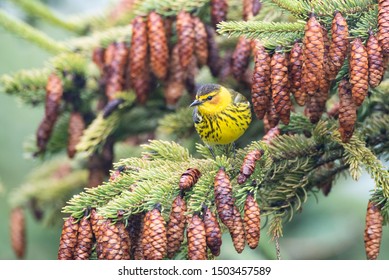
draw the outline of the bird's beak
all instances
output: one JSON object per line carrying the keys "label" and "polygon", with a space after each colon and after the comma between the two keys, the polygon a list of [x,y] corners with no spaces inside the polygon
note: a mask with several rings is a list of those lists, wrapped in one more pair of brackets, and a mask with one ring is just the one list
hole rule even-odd
{"label": "bird's beak", "polygon": [[191,107],[201,105],[203,102],[199,100],[195,99],[197,100],[195,100],[188,106]]}

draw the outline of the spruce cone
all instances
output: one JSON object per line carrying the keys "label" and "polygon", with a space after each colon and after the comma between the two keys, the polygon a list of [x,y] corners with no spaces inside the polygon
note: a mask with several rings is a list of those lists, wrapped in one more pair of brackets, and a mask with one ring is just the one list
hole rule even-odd
{"label": "spruce cone", "polygon": [[254,0],[243,0],[243,20],[247,21],[253,17],[253,10]]}
{"label": "spruce cone", "polygon": [[129,54],[129,74],[130,80],[129,84],[133,87],[139,103],[144,104],[148,97],[149,88],[148,53],[148,44],[147,29],[147,25],[143,17],[137,16],[132,22],[132,37],[131,46]]}
{"label": "spruce cone", "polygon": [[365,248],[367,259],[372,260],[376,260],[379,254],[382,235],[383,218],[378,207],[371,201],[368,202],[366,217],[366,220],[364,236]]}
{"label": "spruce cone", "polygon": [[280,129],[276,126],[272,128],[263,136],[262,141],[270,145],[273,139],[274,139],[281,134],[281,133]]}
{"label": "spruce cone", "polygon": [[253,108],[256,115],[258,119],[263,119],[269,107],[271,96],[270,71],[270,55],[266,52],[265,48],[261,45],[259,41],[255,40],[253,44],[254,52],[254,59],[255,63],[253,76],[252,81],[251,93]]}
{"label": "spruce cone", "polygon": [[257,202],[254,198],[252,194],[248,194],[245,201],[244,210],[244,226],[246,233],[246,239],[248,244],[251,249],[255,249],[258,245],[260,237],[260,209]]}
{"label": "spruce cone", "polygon": [[72,112],[70,117],[68,131],[69,136],[68,140],[67,153],[69,158],[73,158],[76,153],[76,147],[80,140],[83,134],[85,127],[85,125],[83,117],[79,112]]}
{"label": "spruce cone", "polygon": [[51,135],[53,129],[57,120],[60,108],[60,104],[63,94],[63,86],[62,81],[57,74],[53,73],[49,76],[46,87],[45,114],[43,119],[41,122],[37,131],[37,145],[39,149],[39,153],[45,151],[46,147]]}
{"label": "spruce cone", "polygon": [[184,11],[180,11],[177,16],[176,27],[178,40],[177,44],[179,45],[179,53],[180,63],[183,69],[186,70],[190,63],[195,50],[195,39],[194,20],[193,22],[192,17],[188,12]]}
{"label": "spruce cone", "polygon": [[280,119],[285,125],[289,124],[290,117],[291,103],[289,90],[288,85],[288,66],[286,57],[285,53],[275,52],[272,57],[271,62],[271,79],[272,97],[276,111],[279,115]]}
{"label": "spruce cone", "polygon": [[119,221],[113,224],[111,220],[107,219],[100,225],[99,230],[100,231],[99,236],[97,240],[97,245],[101,251],[101,254],[97,254],[99,259],[110,260],[126,260],[130,259],[129,251],[129,247],[128,240],[125,234],[122,234],[125,232],[124,225]]}
{"label": "spruce cone", "polygon": [[226,0],[211,0],[211,21],[214,27],[216,28],[216,26],[219,22],[224,21],[225,21],[227,17],[228,7],[228,1]]}
{"label": "spruce cone", "polygon": [[306,93],[302,89],[301,81],[302,77],[302,66],[304,61],[303,52],[302,48],[300,43],[296,42],[293,46],[290,52],[289,69],[290,92],[293,94],[296,101],[300,106],[304,105],[306,101]]}
{"label": "spruce cone", "polygon": [[240,37],[238,41],[232,56],[231,66],[232,72],[233,75],[236,80],[241,81],[248,66],[251,52],[251,40],[247,39],[244,37]]}
{"label": "spruce cone", "polygon": [[91,254],[94,241],[93,233],[91,225],[90,219],[84,216],[80,221],[79,223],[77,240],[77,244],[74,250],[74,259],[77,260],[88,260]]}
{"label": "spruce cone", "polygon": [[245,233],[244,224],[243,220],[238,209],[234,204],[233,207],[233,222],[231,227],[228,227],[233,243],[235,250],[240,254],[244,249],[246,241],[246,237]]}
{"label": "spruce cone", "polygon": [[126,42],[118,42],[116,46],[112,59],[110,63],[110,72],[109,77],[106,83],[106,89],[105,93],[109,101],[113,101],[116,97],[116,93],[122,91],[124,86],[124,78],[127,65],[128,55],[129,51]]}
{"label": "spruce cone", "polygon": [[99,69],[102,74],[104,70],[104,63],[105,65],[104,59],[105,53],[105,49],[101,47],[97,47],[93,50],[92,57],[92,61],[96,64]]}
{"label": "spruce cone", "polygon": [[167,254],[168,258],[172,258],[179,249],[184,238],[184,233],[186,222],[185,212],[187,211],[186,201],[179,195],[173,200],[172,207],[168,223],[167,224]]}
{"label": "spruce cone", "polygon": [[311,16],[307,23],[305,27],[304,45],[303,52],[305,60],[303,65],[302,72],[302,83],[303,91],[307,93],[309,96],[313,96],[316,93],[320,86],[320,81],[324,75],[323,71],[324,55],[324,44],[322,32],[322,28],[320,24],[313,15]]}
{"label": "spruce cone", "polygon": [[121,257],[121,259],[126,260],[130,260],[131,258],[131,247],[132,249],[131,239],[129,234],[123,221],[119,221],[116,223],[118,230],[118,232],[120,240],[120,246],[123,253]]}
{"label": "spruce cone", "polygon": [[378,3],[378,39],[385,55],[389,54],[389,1],[385,0],[379,0]]}
{"label": "spruce cone", "polygon": [[207,64],[208,56],[208,37],[205,25],[198,17],[194,16],[193,19],[195,35],[195,53],[199,66],[202,66]]}
{"label": "spruce cone", "polygon": [[74,251],[77,244],[78,234],[78,230],[79,224],[75,223],[75,219],[71,216],[70,217],[66,219],[63,225],[62,231],[60,239],[58,254],[58,260],[72,260],[74,257]]}
{"label": "spruce cone", "polygon": [[10,227],[11,243],[13,250],[18,258],[21,259],[24,257],[25,253],[26,244],[26,240],[25,235],[26,235],[25,228],[25,218],[23,210],[21,207],[17,207],[12,209],[10,217]]}
{"label": "spruce cone", "polygon": [[201,175],[201,173],[198,169],[194,168],[189,168],[181,175],[179,183],[180,190],[184,190],[182,191],[188,190],[196,184]]}
{"label": "spruce cone", "polygon": [[208,42],[207,40],[208,46],[208,57],[207,64],[213,77],[218,77],[220,72],[222,68],[222,61],[220,57],[219,48],[215,39],[216,33],[215,35],[215,30],[211,27],[207,25],[206,27]]}
{"label": "spruce cone", "polygon": [[240,169],[240,172],[237,179],[238,184],[243,184],[251,175],[254,172],[255,168],[256,161],[260,160],[264,152],[263,150],[259,150],[255,149],[247,154],[244,159],[242,165]]}
{"label": "spruce cone", "polygon": [[234,200],[232,194],[232,188],[231,183],[229,177],[222,166],[217,173],[214,180],[214,194],[217,211],[220,218],[223,223],[229,228],[233,228],[234,218],[233,214]]}
{"label": "spruce cone", "polygon": [[206,208],[203,219],[205,228],[206,242],[207,245],[211,252],[214,256],[219,256],[220,254],[220,250],[222,242],[222,235],[221,231],[220,226],[215,215],[211,212],[209,208]]}
{"label": "spruce cone", "polygon": [[320,119],[324,111],[325,111],[326,103],[328,96],[328,90],[327,92],[323,91],[325,92],[319,92],[317,93],[313,96],[308,99],[305,109],[305,113],[313,124],[317,123]]}
{"label": "spruce cone", "polygon": [[164,80],[167,76],[169,56],[168,43],[168,39],[166,36],[166,31],[164,25],[164,21],[161,15],[160,15],[155,12],[150,12],[148,16],[148,20],[147,24],[148,30],[148,39],[150,50],[150,63],[151,69],[157,78]]}
{"label": "spruce cone", "polygon": [[367,54],[368,54],[369,76],[369,85],[373,88],[379,85],[383,78],[384,72],[384,65],[382,49],[380,45],[376,36],[375,36],[371,31],[370,34],[366,44]]}
{"label": "spruce cone", "polygon": [[343,17],[340,12],[336,12],[332,22],[331,30],[332,32],[332,37],[328,55],[328,63],[327,76],[330,80],[334,79],[342,66],[348,53],[349,43],[348,38],[349,34],[347,22]]}
{"label": "spruce cone", "polygon": [[200,217],[195,213],[190,220],[188,226],[187,230],[188,250],[188,260],[207,260],[206,243],[206,236],[204,223]]}
{"label": "spruce cone", "polygon": [[141,260],[144,259],[143,254],[142,242],[143,236],[143,227],[144,213],[139,213],[141,214],[137,214],[130,216],[129,221],[128,229],[130,240],[131,247],[130,250],[130,255],[131,259],[137,260]]}
{"label": "spruce cone", "polygon": [[169,68],[169,76],[164,88],[164,97],[168,108],[174,108],[184,92],[185,88],[184,79],[185,81],[185,73],[180,63],[179,52],[179,46],[177,43],[173,48],[170,61]]}
{"label": "spruce cone", "polygon": [[272,128],[276,127],[279,122],[280,118],[276,110],[273,99],[271,97],[267,113],[264,118],[264,120],[265,130],[267,131]]}
{"label": "spruce cone", "polygon": [[[92,208],[91,211],[90,217],[90,221],[92,229],[92,231],[96,241],[100,240],[102,233],[102,231],[100,231],[100,227],[104,221],[104,219],[101,215],[97,214],[97,213],[96,209]],[[98,241],[96,244],[96,250],[97,256],[100,260],[100,257],[102,249],[101,245]]]}
{"label": "spruce cone", "polygon": [[353,100],[358,108],[363,102],[368,92],[368,55],[365,47],[362,42],[360,38],[355,38],[351,44],[349,73],[350,77],[350,81]]}
{"label": "spruce cone", "polygon": [[343,142],[348,142],[352,136],[357,116],[356,113],[356,107],[352,97],[350,84],[347,79],[343,79],[339,84],[338,91],[340,103],[339,114],[339,131],[341,135]]}
{"label": "spruce cone", "polygon": [[159,209],[155,208],[145,214],[144,221],[143,236],[142,243],[144,258],[146,260],[162,260],[165,256],[167,252],[167,241],[165,223]]}
{"label": "spruce cone", "polygon": [[198,74],[198,64],[196,56],[192,56],[192,58],[188,67],[186,71],[185,82],[185,87],[187,91],[191,96],[195,96],[197,89],[196,81],[195,79]]}

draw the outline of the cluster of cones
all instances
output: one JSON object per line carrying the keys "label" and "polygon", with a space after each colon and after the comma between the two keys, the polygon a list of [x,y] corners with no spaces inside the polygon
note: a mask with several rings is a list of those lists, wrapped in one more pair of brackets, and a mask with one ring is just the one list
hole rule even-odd
{"label": "cluster of cones", "polygon": [[277,125],[279,121],[288,125],[292,108],[292,94],[297,104],[305,107],[305,113],[312,123],[317,123],[325,110],[331,85],[348,57],[349,74],[338,83],[339,107],[337,114],[339,118],[339,129],[343,142],[348,142],[353,133],[356,120],[356,111],[363,102],[368,93],[369,87],[373,88],[379,85],[383,77],[389,55],[388,36],[389,16],[381,10],[388,10],[387,6],[380,0],[378,21],[379,25],[378,34],[370,32],[365,45],[360,38],[355,38],[350,42],[347,22],[343,17],[340,12],[336,12],[333,19],[331,29],[331,39],[327,31],[312,14],[306,24],[303,42],[295,42],[290,52],[284,52],[281,48],[277,48],[271,56],[258,41],[252,41],[255,63],[252,84],[252,101],[255,113],[258,119],[263,119],[267,130]]}
{"label": "cluster of cones", "polygon": [[[228,175],[222,166],[216,174],[214,181],[214,205],[203,206],[200,212],[188,213],[185,197],[186,192],[194,186],[202,175],[197,168],[189,168],[180,177],[179,186],[180,192],[172,203],[168,221],[166,223],[161,213],[161,208],[158,203],[152,210],[130,216],[126,222],[122,217],[123,213],[118,213],[118,219],[114,224],[111,219],[105,219],[93,209],[86,211],[84,217],[77,221],[71,216],[65,220],[62,231],[57,259],[90,259],[94,247],[98,259],[133,259],[158,260],[166,258],[173,258],[180,250],[186,234],[187,246],[187,257],[191,260],[204,260],[208,258],[207,247],[212,255],[216,256],[220,254],[222,242],[222,228],[219,221],[226,227],[230,234],[235,248],[238,253],[242,252],[247,242],[248,246],[253,249],[258,246],[260,235],[260,209],[253,193],[247,194],[243,210],[243,217],[235,204],[235,200],[232,195],[232,186]],[[248,179],[254,171],[256,162],[262,157],[263,151],[254,150],[247,155],[240,170],[240,178]],[[112,175],[111,180],[116,180],[120,174],[120,170]]]}

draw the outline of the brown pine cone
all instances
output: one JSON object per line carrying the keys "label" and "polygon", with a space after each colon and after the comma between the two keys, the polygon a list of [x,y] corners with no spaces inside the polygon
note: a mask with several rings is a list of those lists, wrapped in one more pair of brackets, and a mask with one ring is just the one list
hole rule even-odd
{"label": "brown pine cone", "polygon": [[343,142],[348,142],[352,136],[357,116],[356,113],[356,106],[353,100],[351,90],[351,86],[348,80],[344,79],[339,82],[338,92],[340,101],[339,114],[339,131],[341,135]]}
{"label": "brown pine cone", "polygon": [[271,130],[269,129],[276,127],[279,122],[280,118],[276,110],[273,99],[271,97],[267,113],[264,118],[264,121],[265,131]]}
{"label": "brown pine cone", "polygon": [[77,244],[74,250],[74,259],[77,260],[88,260],[91,254],[94,241],[93,233],[91,225],[90,219],[85,216],[79,222],[77,241]]}
{"label": "brown pine cone", "polygon": [[121,259],[126,260],[130,260],[131,258],[131,247],[132,249],[131,239],[129,233],[126,228],[124,221],[120,221],[116,222],[116,226],[117,225],[120,242],[120,246],[123,253],[121,257]]}
{"label": "brown pine cone", "polygon": [[92,61],[96,64],[102,74],[103,70],[104,72],[104,68],[105,60],[104,61],[105,54],[105,48],[101,47],[97,47],[93,49],[92,56]]}
{"label": "brown pine cone", "polygon": [[291,103],[289,90],[288,79],[288,64],[285,53],[278,52],[276,51],[273,55],[271,61],[271,81],[272,97],[276,111],[280,119],[285,125],[289,124],[290,117]]}
{"label": "brown pine cone", "polygon": [[188,254],[188,260],[206,260],[207,256],[206,247],[207,249],[206,240],[206,236],[204,223],[200,217],[195,213],[190,220],[188,224],[187,232]]}
{"label": "brown pine cone", "polygon": [[228,7],[228,1],[226,0],[211,0],[211,21],[214,28],[216,28],[217,24],[222,21],[225,21],[227,17]]}
{"label": "brown pine cone", "polygon": [[320,86],[320,81],[324,73],[323,69],[324,57],[324,44],[322,32],[322,28],[320,24],[313,15],[312,15],[306,24],[305,29],[305,34],[303,44],[304,63],[302,69],[302,83],[303,91],[310,96],[312,96],[316,93]]}
{"label": "brown pine cone", "polygon": [[258,245],[260,237],[260,209],[257,202],[254,198],[252,194],[248,194],[245,201],[244,210],[244,226],[246,233],[246,239],[248,244],[251,249],[255,249]]}
{"label": "brown pine cone", "polygon": [[270,61],[271,59],[269,54],[258,40],[254,40],[253,43],[254,63],[255,61],[254,71],[252,79],[251,95],[253,107],[253,109],[258,119],[263,119],[269,107],[271,96],[270,70]]}
{"label": "brown pine cone", "polygon": [[78,231],[79,223],[77,222],[76,221],[74,217],[71,216],[65,220],[63,226],[61,235],[60,240],[58,254],[58,260],[70,260],[74,259],[74,251],[76,247],[77,243],[78,235]]}
{"label": "brown pine cone", "polygon": [[187,91],[191,96],[195,96],[197,91],[196,78],[196,77],[198,74],[198,70],[199,70],[196,56],[192,56],[192,58],[188,67],[185,74],[185,87]]}
{"label": "brown pine cone", "polygon": [[317,93],[313,96],[308,98],[305,109],[304,111],[306,116],[310,119],[311,123],[315,124],[319,121],[324,111],[325,111],[326,103],[328,96],[328,91],[326,92],[319,92]]}
{"label": "brown pine cone", "polygon": [[246,241],[246,237],[243,220],[238,209],[234,204],[233,207],[233,222],[231,227],[228,227],[232,240],[235,250],[240,254],[244,249]]}
{"label": "brown pine cone", "polygon": [[293,46],[290,52],[289,69],[290,92],[293,94],[296,101],[300,106],[304,105],[306,101],[306,93],[302,90],[301,86],[302,70],[302,66],[304,61],[303,52],[302,48],[300,43],[296,42]]}
{"label": "brown pine cone", "polygon": [[237,179],[238,184],[243,184],[251,175],[254,172],[255,168],[256,161],[260,160],[264,152],[263,150],[259,150],[255,149],[255,150],[249,152],[245,157],[242,163],[242,165],[240,169],[240,172]]}
{"label": "brown pine cone", "polygon": [[166,256],[167,250],[167,239],[166,232],[165,223],[159,209],[155,207],[154,209],[146,213],[144,219],[144,223],[142,244],[144,257],[145,260],[162,260]]}
{"label": "brown pine cone", "polygon": [[244,37],[240,37],[238,41],[232,56],[231,65],[232,73],[235,79],[239,81],[242,80],[244,74],[249,64],[250,57],[251,51],[251,40],[247,39]]}
{"label": "brown pine cone", "polygon": [[350,61],[349,72],[352,95],[354,102],[358,108],[363,102],[368,92],[368,80],[369,74],[368,69],[368,55],[365,47],[362,42],[360,38],[356,38],[351,42]]}
{"label": "brown pine cone", "polygon": [[375,205],[372,201],[368,202],[366,217],[366,220],[364,236],[365,248],[367,259],[372,260],[376,260],[379,254],[382,235],[383,218],[380,211],[380,208]]}
{"label": "brown pine cone", "polygon": [[41,122],[37,131],[37,145],[39,149],[39,153],[45,151],[48,142],[58,117],[60,109],[60,104],[63,94],[63,85],[62,81],[58,75],[52,72],[49,77],[46,85],[45,114],[43,119]]}
{"label": "brown pine cone", "polygon": [[272,128],[263,136],[262,141],[269,145],[270,145],[273,139],[274,139],[281,134],[281,130],[276,126]]}
{"label": "brown pine cone", "polygon": [[67,153],[69,158],[73,158],[76,153],[76,147],[80,140],[83,134],[85,127],[85,123],[82,115],[78,112],[72,112],[70,117],[68,129],[69,138],[68,139]]}
{"label": "brown pine cone", "polygon": [[208,47],[208,57],[207,64],[213,77],[218,77],[220,72],[222,69],[222,59],[221,59],[218,45],[215,39],[216,35],[215,30],[211,27],[207,25],[206,26],[207,35],[208,41],[207,39]]}
{"label": "brown pine cone", "polygon": [[223,223],[229,228],[233,227],[234,218],[233,214],[234,200],[232,194],[232,186],[228,175],[222,166],[217,173],[214,180],[214,194],[217,211],[220,218]]}
{"label": "brown pine cone", "polygon": [[382,49],[380,45],[376,36],[371,32],[369,32],[369,37],[367,41],[366,46],[368,56],[369,74],[369,85],[373,88],[379,85],[383,78],[384,72],[384,65]]}
{"label": "brown pine cone", "polygon": [[150,63],[151,69],[157,78],[164,80],[167,76],[169,56],[168,43],[168,39],[166,36],[166,30],[165,30],[163,17],[155,12],[150,12],[148,16],[148,20],[147,24],[148,30],[148,38],[150,53]]}
{"label": "brown pine cone", "polygon": [[198,169],[194,168],[189,168],[181,175],[179,183],[180,190],[184,190],[182,191],[188,190],[196,184],[201,175],[201,173]]}
{"label": "brown pine cone", "polygon": [[10,229],[11,243],[13,250],[18,258],[21,259],[24,257],[25,253],[26,244],[26,240],[25,235],[26,237],[25,222],[25,218],[23,210],[21,207],[16,207],[11,210],[10,221]]}
{"label": "brown pine cone", "polygon": [[194,16],[193,19],[195,35],[195,55],[196,55],[199,66],[202,66],[207,64],[208,56],[208,37],[205,25],[198,17]]}
{"label": "brown pine cone", "polygon": [[[91,210],[90,219],[89,217],[91,225],[93,234],[96,241],[97,241],[101,238],[102,232],[101,230],[100,232],[100,227],[104,221],[104,219],[101,215],[97,214],[97,213],[96,209],[92,208]],[[102,252],[101,244],[97,242],[96,245],[96,250],[97,256],[100,260],[101,250]]]}
{"label": "brown pine cone", "polygon": [[222,243],[222,236],[221,229],[216,217],[213,213],[209,208],[205,208],[204,215],[203,219],[205,228],[206,242],[207,245],[211,252],[214,256],[219,256],[220,254],[220,250]]}
{"label": "brown pine cone", "polygon": [[95,241],[97,241],[97,246],[101,250],[101,254],[97,254],[99,259],[108,260],[123,260],[130,259],[129,252],[129,248],[128,239],[124,242],[125,236],[123,233],[125,230],[124,228],[118,229],[125,226],[119,221],[113,224],[109,218],[100,225],[99,229],[100,233],[99,234],[99,238]]}
{"label": "brown pine cone", "polygon": [[187,210],[186,202],[179,194],[174,200],[172,204],[172,208],[167,225],[167,254],[168,258],[173,258],[175,254],[180,248],[182,242],[184,238],[184,232],[186,224],[186,218],[185,213]]}
{"label": "brown pine cone", "polygon": [[110,72],[109,77],[106,83],[106,88],[105,93],[109,101],[113,101],[116,97],[116,93],[122,91],[124,86],[124,80],[125,72],[127,67],[127,63],[129,50],[127,44],[124,42],[118,42],[116,46],[112,59],[110,63]]}
{"label": "brown pine cone", "polygon": [[253,9],[254,1],[252,0],[243,0],[243,20],[247,21],[253,17]]}
{"label": "brown pine cone", "polygon": [[137,16],[132,22],[132,37],[131,46],[129,54],[129,61],[128,65],[130,69],[129,70],[129,84],[133,87],[139,103],[144,104],[148,98],[149,90],[149,86],[148,54],[148,47],[147,24],[142,16]]}
{"label": "brown pine cone", "polygon": [[349,43],[348,39],[349,33],[348,29],[348,25],[346,21],[343,17],[340,12],[336,12],[333,19],[331,28],[332,36],[331,42],[328,55],[328,68],[327,77],[331,80],[335,79],[337,74],[341,68],[348,54]]}
{"label": "brown pine cone", "polygon": [[140,213],[130,216],[128,223],[128,229],[130,240],[131,247],[130,250],[130,255],[131,259],[138,260],[144,260],[143,253],[142,241],[143,237],[143,226],[144,214]]}
{"label": "brown pine cone", "polygon": [[185,72],[182,67],[180,63],[179,52],[179,46],[177,43],[173,48],[170,61],[169,68],[169,76],[167,81],[164,86],[164,96],[166,104],[168,108],[174,108],[179,100],[182,96],[185,90],[185,82],[184,84],[185,76]]}
{"label": "brown pine cone", "polygon": [[179,46],[179,53],[180,63],[183,69],[186,70],[190,63],[195,50],[195,37],[194,22],[192,18],[191,14],[183,10],[179,12],[177,16],[176,27],[178,40],[177,43]]}
{"label": "brown pine cone", "polygon": [[389,54],[389,1],[385,0],[379,0],[378,3],[378,39],[383,50],[384,54]]}

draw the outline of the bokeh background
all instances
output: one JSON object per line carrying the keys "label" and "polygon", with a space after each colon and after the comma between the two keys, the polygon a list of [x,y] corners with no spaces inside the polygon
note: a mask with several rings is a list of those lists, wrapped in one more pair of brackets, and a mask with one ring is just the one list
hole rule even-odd
{"label": "bokeh background", "polygon": [[[287,223],[284,229],[284,236],[280,240],[282,259],[365,259],[364,243],[363,238],[366,207],[370,192],[374,187],[374,181],[365,173],[357,183],[348,177],[339,177],[328,197],[324,197],[320,192],[315,196],[310,196],[301,213],[297,214],[291,223]],[[0,246],[0,260],[11,260],[16,258],[11,247],[9,233],[9,218],[10,210],[8,201],[10,192],[22,184],[31,169],[42,164],[39,160],[26,157],[23,148],[24,142],[35,133],[43,114],[43,107],[32,107],[22,104],[17,98],[5,95],[0,86]],[[41,67],[51,55],[32,44],[8,32],[0,27],[0,74],[9,73],[22,69]],[[56,259],[61,227],[48,227],[37,221],[26,210],[27,241],[26,259]],[[220,259],[254,259],[275,258],[275,251],[274,244],[267,236],[265,227],[261,235],[260,247],[252,251],[247,247],[242,254],[236,254],[228,235],[224,235],[222,251]],[[106,0],[89,0],[83,1],[73,0],[51,1],[45,0],[47,4],[58,13],[64,16],[85,13],[95,13],[112,5],[112,1]],[[0,0],[0,7],[27,21],[57,39],[65,39],[73,35],[62,30],[53,28],[36,18],[27,16],[6,1]],[[385,226],[379,259],[389,260],[389,229]],[[263,219],[263,226],[267,222]]]}

